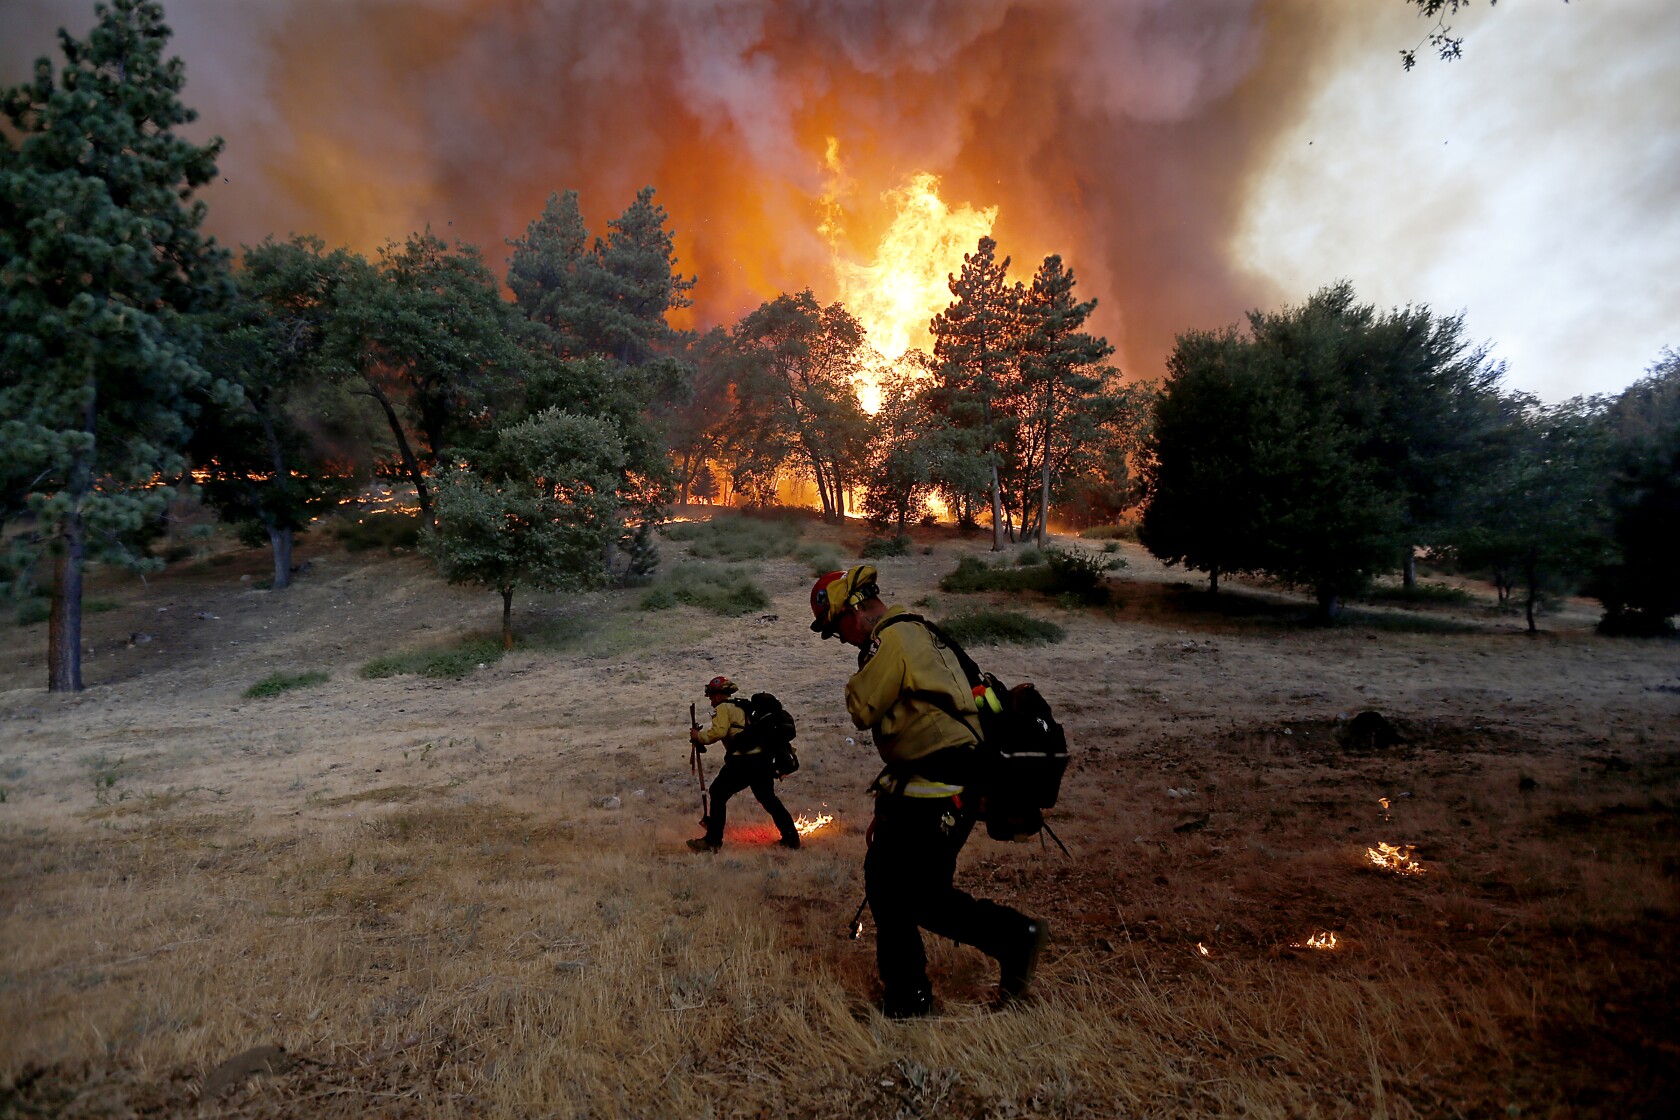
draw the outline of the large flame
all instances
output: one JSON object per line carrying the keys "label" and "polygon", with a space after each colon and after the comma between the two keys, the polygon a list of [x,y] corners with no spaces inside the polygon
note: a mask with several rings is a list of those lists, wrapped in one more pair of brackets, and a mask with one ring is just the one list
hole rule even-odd
{"label": "large flame", "polygon": [[928,172],[915,173],[903,187],[886,192],[883,198],[896,213],[875,248],[873,261],[865,264],[848,259],[842,249],[844,210],[839,200],[851,185],[840,162],[837,141],[830,137],[825,160],[830,185],[822,200],[824,216],[818,230],[830,243],[838,298],[859,321],[876,355],[871,357],[858,389],[861,405],[872,414],[879,409],[881,375],[912,348],[930,349],[929,321],[952,302],[947,278],[961,270],[964,255],[974,251],[980,238],[989,234],[999,211],[995,206],[977,210],[966,204],[953,210],[938,196],[939,178]]}

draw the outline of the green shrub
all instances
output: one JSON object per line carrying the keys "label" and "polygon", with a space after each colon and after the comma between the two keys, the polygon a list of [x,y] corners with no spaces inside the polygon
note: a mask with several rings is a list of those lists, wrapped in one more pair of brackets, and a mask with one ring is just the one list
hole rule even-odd
{"label": "green shrub", "polygon": [[360,675],[371,680],[399,675],[413,674],[435,678],[459,678],[472,672],[481,664],[493,664],[502,657],[504,650],[498,640],[489,638],[468,639],[458,646],[405,651],[377,658],[361,666]]}
{"label": "green shrub", "polygon": [[1051,591],[1057,594],[1070,594],[1083,597],[1090,601],[1100,601],[1107,597],[1102,583],[1103,573],[1110,563],[1105,558],[1078,551],[1048,550],[1046,557],[1046,564],[1052,576]]}
{"label": "green shrub", "polygon": [[51,615],[51,604],[49,599],[32,597],[21,601],[16,608],[15,621],[17,626],[27,626],[46,621]]}
{"label": "green shrub", "polygon": [[346,551],[357,552],[382,548],[388,550],[417,548],[421,526],[419,515],[397,512],[367,513],[354,521],[342,520],[332,530]]}
{"label": "green shrub", "polygon": [[1136,524],[1094,525],[1080,531],[1079,536],[1083,539],[1125,541],[1135,542],[1139,539]]}
{"label": "green shrub", "polygon": [[860,549],[859,556],[866,559],[873,559],[887,557],[899,557],[908,555],[909,549],[907,539],[900,537],[874,537],[867,540]]}
{"label": "green shrub", "polygon": [[1007,644],[1042,645],[1060,642],[1066,636],[1063,628],[1051,622],[1010,611],[978,611],[955,616],[939,621],[939,627],[964,646]]}
{"label": "green shrub", "polygon": [[677,567],[642,595],[639,608],[645,611],[668,609],[680,603],[700,608],[722,616],[736,616],[767,608],[771,604],[768,595],[752,581],[751,574],[737,567],[700,564],[685,564]]}
{"label": "green shrub", "polygon": [[1050,570],[1044,566],[1028,568],[993,568],[977,557],[968,555],[960,558],[957,569],[941,578],[939,586],[941,590],[953,593],[972,593],[990,591],[1046,591],[1050,585]]}
{"label": "green shrub", "polygon": [[735,561],[759,560],[789,555],[794,549],[804,529],[800,520],[774,520],[715,514],[710,520],[678,523],[663,527],[662,531],[667,539],[688,543],[690,555],[696,558]]}
{"label": "green shrub", "polygon": [[250,686],[242,695],[246,698],[266,698],[279,695],[287,691],[308,687],[322,683],[329,679],[329,675],[326,671],[312,670],[297,673],[277,672]]}
{"label": "green shrub", "polygon": [[847,567],[846,560],[835,546],[827,544],[807,543],[799,546],[793,553],[793,558],[804,567],[813,577],[818,576]]}
{"label": "green shrub", "polygon": [[1035,566],[1046,562],[1046,552],[1035,546],[1028,546],[1021,549],[1016,556],[1015,563],[1019,566]]}
{"label": "green shrub", "polygon": [[1420,583],[1409,589],[1403,586],[1379,586],[1371,588],[1358,598],[1366,601],[1404,606],[1466,606],[1476,602],[1476,596],[1468,590],[1440,583]]}
{"label": "green shrub", "polygon": [[1119,549],[1119,541],[1110,539],[1106,541],[1103,546],[1104,553],[1116,553]]}

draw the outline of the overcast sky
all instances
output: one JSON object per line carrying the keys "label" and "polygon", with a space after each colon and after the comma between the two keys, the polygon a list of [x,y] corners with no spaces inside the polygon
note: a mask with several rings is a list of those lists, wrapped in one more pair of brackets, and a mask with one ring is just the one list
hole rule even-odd
{"label": "overcast sky", "polygon": [[[684,271],[698,274],[696,323],[728,322],[782,290],[834,294],[830,250],[818,233],[826,137],[836,136],[846,169],[849,249],[863,256],[888,217],[880,196],[918,170],[940,174],[947,203],[1000,209],[995,234],[1021,280],[1051,251],[1070,262],[1128,374],[1155,378],[1177,332],[1239,321],[1246,309],[1292,303],[1344,276],[1367,302],[1466,312],[1469,333],[1510,364],[1506,384],[1552,400],[1625,388],[1680,334],[1680,0],[1503,0],[1456,16],[1466,57],[1401,71],[1398,50],[1418,45],[1427,28],[1401,0],[416,0],[169,0],[164,4],[189,76],[184,99],[227,144],[210,202],[212,231],[232,245],[303,231],[368,252],[423,226],[479,244],[495,268],[551,191],[578,188],[594,233],[647,183],[670,212]],[[20,81],[61,24],[80,35],[92,24],[92,0],[0,0],[0,82]]]}

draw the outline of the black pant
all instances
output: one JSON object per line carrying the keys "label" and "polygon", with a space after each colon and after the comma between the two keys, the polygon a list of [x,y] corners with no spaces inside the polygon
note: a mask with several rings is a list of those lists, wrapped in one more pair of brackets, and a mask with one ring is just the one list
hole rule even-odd
{"label": "black pant", "polygon": [[749,788],[771,817],[785,842],[797,842],[798,834],[791,815],[776,795],[770,760],[767,754],[726,757],[724,764],[712,782],[709,792],[709,812],[706,839],[713,844],[721,844],[727,816],[727,802],[736,793]]}
{"label": "black pant", "polygon": [[876,799],[874,835],[865,860],[865,890],[877,931],[877,961],[887,1003],[912,1003],[930,991],[921,928],[975,948],[995,958],[1019,947],[1031,921],[1019,912],[988,900],[978,900],[953,886],[957,857],[975,822],[972,814],[959,810],[951,799],[922,799],[880,794]]}

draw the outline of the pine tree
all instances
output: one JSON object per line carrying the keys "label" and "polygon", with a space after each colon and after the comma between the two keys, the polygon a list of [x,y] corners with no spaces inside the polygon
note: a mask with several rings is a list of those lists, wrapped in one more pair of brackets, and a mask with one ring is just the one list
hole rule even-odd
{"label": "pine tree", "polygon": [[229,290],[225,254],[200,233],[205,204],[186,200],[213,176],[220,140],[194,146],[174,131],[196,117],[179,99],[185,72],[180,60],[163,58],[169,34],[160,4],[140,0],[113,0],[96,8],[97,23],[85,41],[59,31],[65,65],[55,78],[50,59],[38,59],[32,81],[0,92],[0,105],[12,128],[0,136],[0,442],[25,468],[33,507],[55,563],[47,685],[54,691],[79,691],[82,570],[90,551],[105,550],[137,562],[128,542],[167,503],[167,491],[152,484],[180,472],[195,395],[214,390],[214,380],[194,357],[192,315],[216,304]]}
{"label": "pine tree", "polygon": [[367,264],[344,249],[328,254],[318,239],[299,237],[280,244],[271,240],[246,251],[235,279],[237,295],[225,313],[214,318],[205,360],[230,376],[242,389],[241,399],[222,406],[212,401],[203,414],[189,446],[208,500],[225,520],[256,529],[272,548],[275,590],[290,585],[293,538],[316,515],[345,493],[351,479],[343,469],[329,464],[314,435],[322,421],[310,414],[327,382],[325,351],[331,322],[343,286]]}
{"label": "pine tree", "polygon": [[[1100,363],[1114,352],[1106,339],[1085,333],[1082,328],[1097,301],[1076,302],[1073,295],[1075,277],[1056,254],[1044,259],[1021,303],[1019,367],[1027,414],[1023,424],[1022,471],[1025,480],[1037,473],[1039,496],[1035,525],[1037,544],[1043,546],[1050,505],[1052,472],[1058,458],[1069,448],[1068,432],[1077,428],[1067,422],[1067,413],[1080,414],[1082,402],[1104,386]],[[1023,533],[1027,532],[1029,499],[1023,489],[1021,499]]]}
{"label": "pine tree", "polygon": [[946,392],[943,403],[954,422],[977,429],[989,476],[994,552],[1003,548],[1003,509],[999,464],[1006,446],[1012,421],[1010,402],[1016,387],[1016,335],[1018,327],[1019,289],[1008,289],[1005,282],[1010,259],[995,260],[996,241],[982,236],[974,253],[965,255],[961,272],[947,280],[954,302],[930,322],[935,358],[939,361]]}

